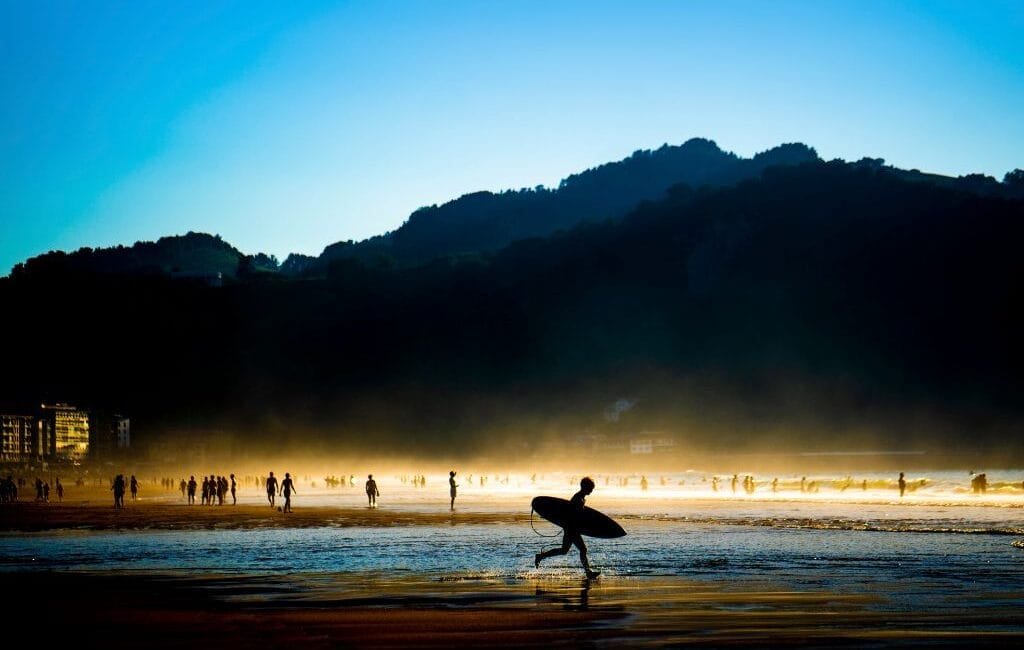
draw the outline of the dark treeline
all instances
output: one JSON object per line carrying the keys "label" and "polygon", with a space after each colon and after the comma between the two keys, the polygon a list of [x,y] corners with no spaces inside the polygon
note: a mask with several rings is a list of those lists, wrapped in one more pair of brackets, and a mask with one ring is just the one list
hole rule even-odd
{"label": "dark treeline", "polygon": [[352,258],[371,265],[414,266],[444,256],[495,251],[513,242],[530,237],[544,236],[572,227],[585,220],[596,221],[623,216],[642,201],[663,198],[667,188],[680,182],[696,187],[716,187],[730,185],[747,178],[756,178],[768,166],[791,165],[818,160],[816,151],[802,144],[784,144],[746,159],[721,150],[713,141],[695,138],[677,146],[665,145],[655,150],[638,150],[624,160],[605,164],[565,178],[556,189],[539,187],[499,193],[481,192],[466,195],[442,205],[420,208],[401,227],[392,232],[360,242],[341,242],[327,247],[319,258],[292,256],[285,262],[284,271],[304,275],[321,275],[330,263],[339,259]]}
{"label": "dark treeline", "polygon": [[[0,282],[8,372],[2,388],[5,401],[29,405],[45,398],[124,410],[143,436],[181,426],[219,426],[276,441],[310,435],[344,444],[390,444],[413,451],[459,444],[470,450],[512,430],[515,445],[550,429],[671,428],[682,441],[707,448],[748,444],[759,449],[858,447],[873,431],[886,448],[929,442],[947,449],[999,444],[1022,423],[1022,258],[1017,250],[1024,227],[1024,203],[1000,187],[983,193],[950,183],[946,187],[873,161],[816,163],[773,168],[724,188],[678,184],[617,219],[613,213],[545,237],[523,239],[495,251],[443,256],[418,266],[378,264],[355,258],[334,259],[319,275],[302,278],[253,270],[252,260],[242,262],[244,272],[220,285],[158,273],[113,274],[34,262]],[[616,423],[603,417],[605,406],[623,396],[637,404]]]}

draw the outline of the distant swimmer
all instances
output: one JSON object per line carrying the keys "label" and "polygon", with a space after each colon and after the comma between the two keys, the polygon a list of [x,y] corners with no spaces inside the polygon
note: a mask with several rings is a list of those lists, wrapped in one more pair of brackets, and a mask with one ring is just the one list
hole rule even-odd
{"label": "distant swimmer", "polygon": [[449,481],[450,489],[450,496],[451,500],[450,509],[454,511],[454,503],[457,493],[457,489],[458,485],[455,480],[456,473],[453,469],[450,473]]}
{"label": "distant swimmer", "polygon": [[587,553],[587,548],[580,531],[574,522],[579,522],[583,515],[586,497],[592,493],[595,487],[594,481],[588,477],[583,477],[580,482],[580,490],[570,499],[570,506],[572,513],[570,520],[563,528],[563,538],[561,546],[544,551],[535,555],[535,567],[539,568],[540,564],[543,559],[557,555],[563,555],[567,554],[571,546],[575,545],[579,550],[581,562],[585,570],[587,578],[596,578],[600,572],[592,570],[589,564]]}
{"label": "distant swimmer", "polygon": [[365,489],[368,499],[369,507],[374,508],[376,507],[376,499],[379,495],[379,491],[376,483],[371,474],[369,474],[365,485]]}
{"label": "distant swimmer", "polygon": [[287,471],[284,479],[281,483],[280,492],[284,497],[285,501],[283,508],[283,512],[292,512],[291,505],[291,496],[293,492],[297,492],[294,487],[294,485],[289,473]]}
{"label": "distant swimmer", "polygon": [[906,488],[906,481],[904,476],[904,472],[900,472],[898,480],[898,485],[901,499],[904,496]]}
{"label": "distant swimmer", "polygon": [[275,499],[278,489],[278,481],[274,475],[275,474],[271,471],[266,481],[266,490],[269,503],[272,508],[275,507]]}

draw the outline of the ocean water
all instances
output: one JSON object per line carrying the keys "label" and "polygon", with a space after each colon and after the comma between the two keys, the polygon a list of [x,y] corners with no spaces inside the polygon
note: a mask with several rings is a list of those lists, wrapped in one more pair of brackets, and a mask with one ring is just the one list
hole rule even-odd
{"label": "ocean water", "polygon": [[[591,563],[602,571],[604,584],[635,585],[666,579],[679,579],[716,588],[759,583],[772,589],[884,595],[885,608],[956,612],[1010,599],[1024,605],[1024,490],[1010,482],[1024,473],[1006,472],[1005,486],[980,496],[972,493],[965,475],[933,474],[903,499],[888,484],[894,476],[867,476],[871,489],[842,488],[845,478],[817,477],[821,490],[811,494],[798,492],[799,477],[779,478],[786,487],[775,493],[763,484],[752,494],[733,494],[726,480],[715,493],[704,475],[651,476],[648,491],[640,491],[636,477],[623,488],[618,477],[601,478],[587,503],[617,519],[629,533],[620,539],[588,539]],[[528,477],[496,478],[483,488],[462,482],[455,516],[440,525],[436,519],[403,518],[403,525],[381,526],[326,525],[318,528],[283,528],[97,531],[81,530],[0,534],[0,571],[141,572],[193,576],[259,576],[291,582],[288,598],[296,597],[295,584],[312,590],[326,575],[353,585],[368,575],[378,582],[409,580],[440,584],[473,581],[507,585],[580,580],[582,572],[576,549],[533,568],[534,553],[559,544],[560,530],[530,514],[529,501],[537,493],[571,497],[573,476],[550,475],[532,480]],[[431,513],[448,510],[446,476],[433,476],[425,488],[414,488],[393,477],[381,478],[380,512]],[[356,507],[366,503],[361,488],[315,488],[304,476],[292,507]],[[141,501],[129,507],[145,509],[147,502],[180,503],[179,495],[144,485]],[[240,490],[241,503],[265,503],[265,495],[255,487]]]}

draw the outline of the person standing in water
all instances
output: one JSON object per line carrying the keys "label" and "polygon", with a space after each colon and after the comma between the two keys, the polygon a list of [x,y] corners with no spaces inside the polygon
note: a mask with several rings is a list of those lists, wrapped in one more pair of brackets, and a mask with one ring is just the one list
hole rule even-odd
{"label": "person standing in water", "polygon": [[898,485],[901,499],[903,497],[905,492],[906,486],[906,481],[904,476],[904,472],[900,472],[898,480]]}
{"label": "person standing in water", "polygon": [[296,491],[292,480],[289,473],[287,471],[285,477],[281,483],[280,492],[285,497],[285,502],[283,508],[284,513],[292,512],[291,505],[291,495],[293,491]]}
{"label": "person standing in water", "polygon": [[457,493],[457,489],[458,485],[455,480],[456,473],[453,469],[450,473],[449,483],[450,485],[450,498],[451,500],[450,509],[454,511],[454,503]]}
{"label": "person standing in water", "polygon": [[571,498],[570,503],[571,514],[569,523],[563,530],[563,538],[561,546],[544,551],[535,555],[535,567],[539,568],[541,561],[546,558],[557,555],[563,555],[567,554],[571,546],[575,545],[579,550],[581,562],[585,570],[587,578],[596,578],[601,572],[592,570],[589,564],[586,545],[577,527],[584,510],[586,497],[593,492],[595,485],[594,481],[589,477],[584,477],[580,482],[580,490]]}
{"label": "person standing in water", "polygon": [[376,508],[376,499],[379,495],[379,491],[376,483],[371,474],[369,474],[365,485],[365,489],[368,499],[369,508]]}

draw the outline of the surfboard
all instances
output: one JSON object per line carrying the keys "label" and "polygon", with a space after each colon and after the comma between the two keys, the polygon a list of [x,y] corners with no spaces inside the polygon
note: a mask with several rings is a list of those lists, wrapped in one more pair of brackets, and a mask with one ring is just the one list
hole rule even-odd
{"label": "surfboard", "polygon": [[[598,538],[618,538],[626,535],[625,530],[616,522],[606,515],[592,508],[585,506],[578,525],[581,534],[587,536]],[[539,515],[557,526],[565,528],[570,519],[571,513],[570,500],[549,496],[537,496],[532,501],[532,509]]]}

